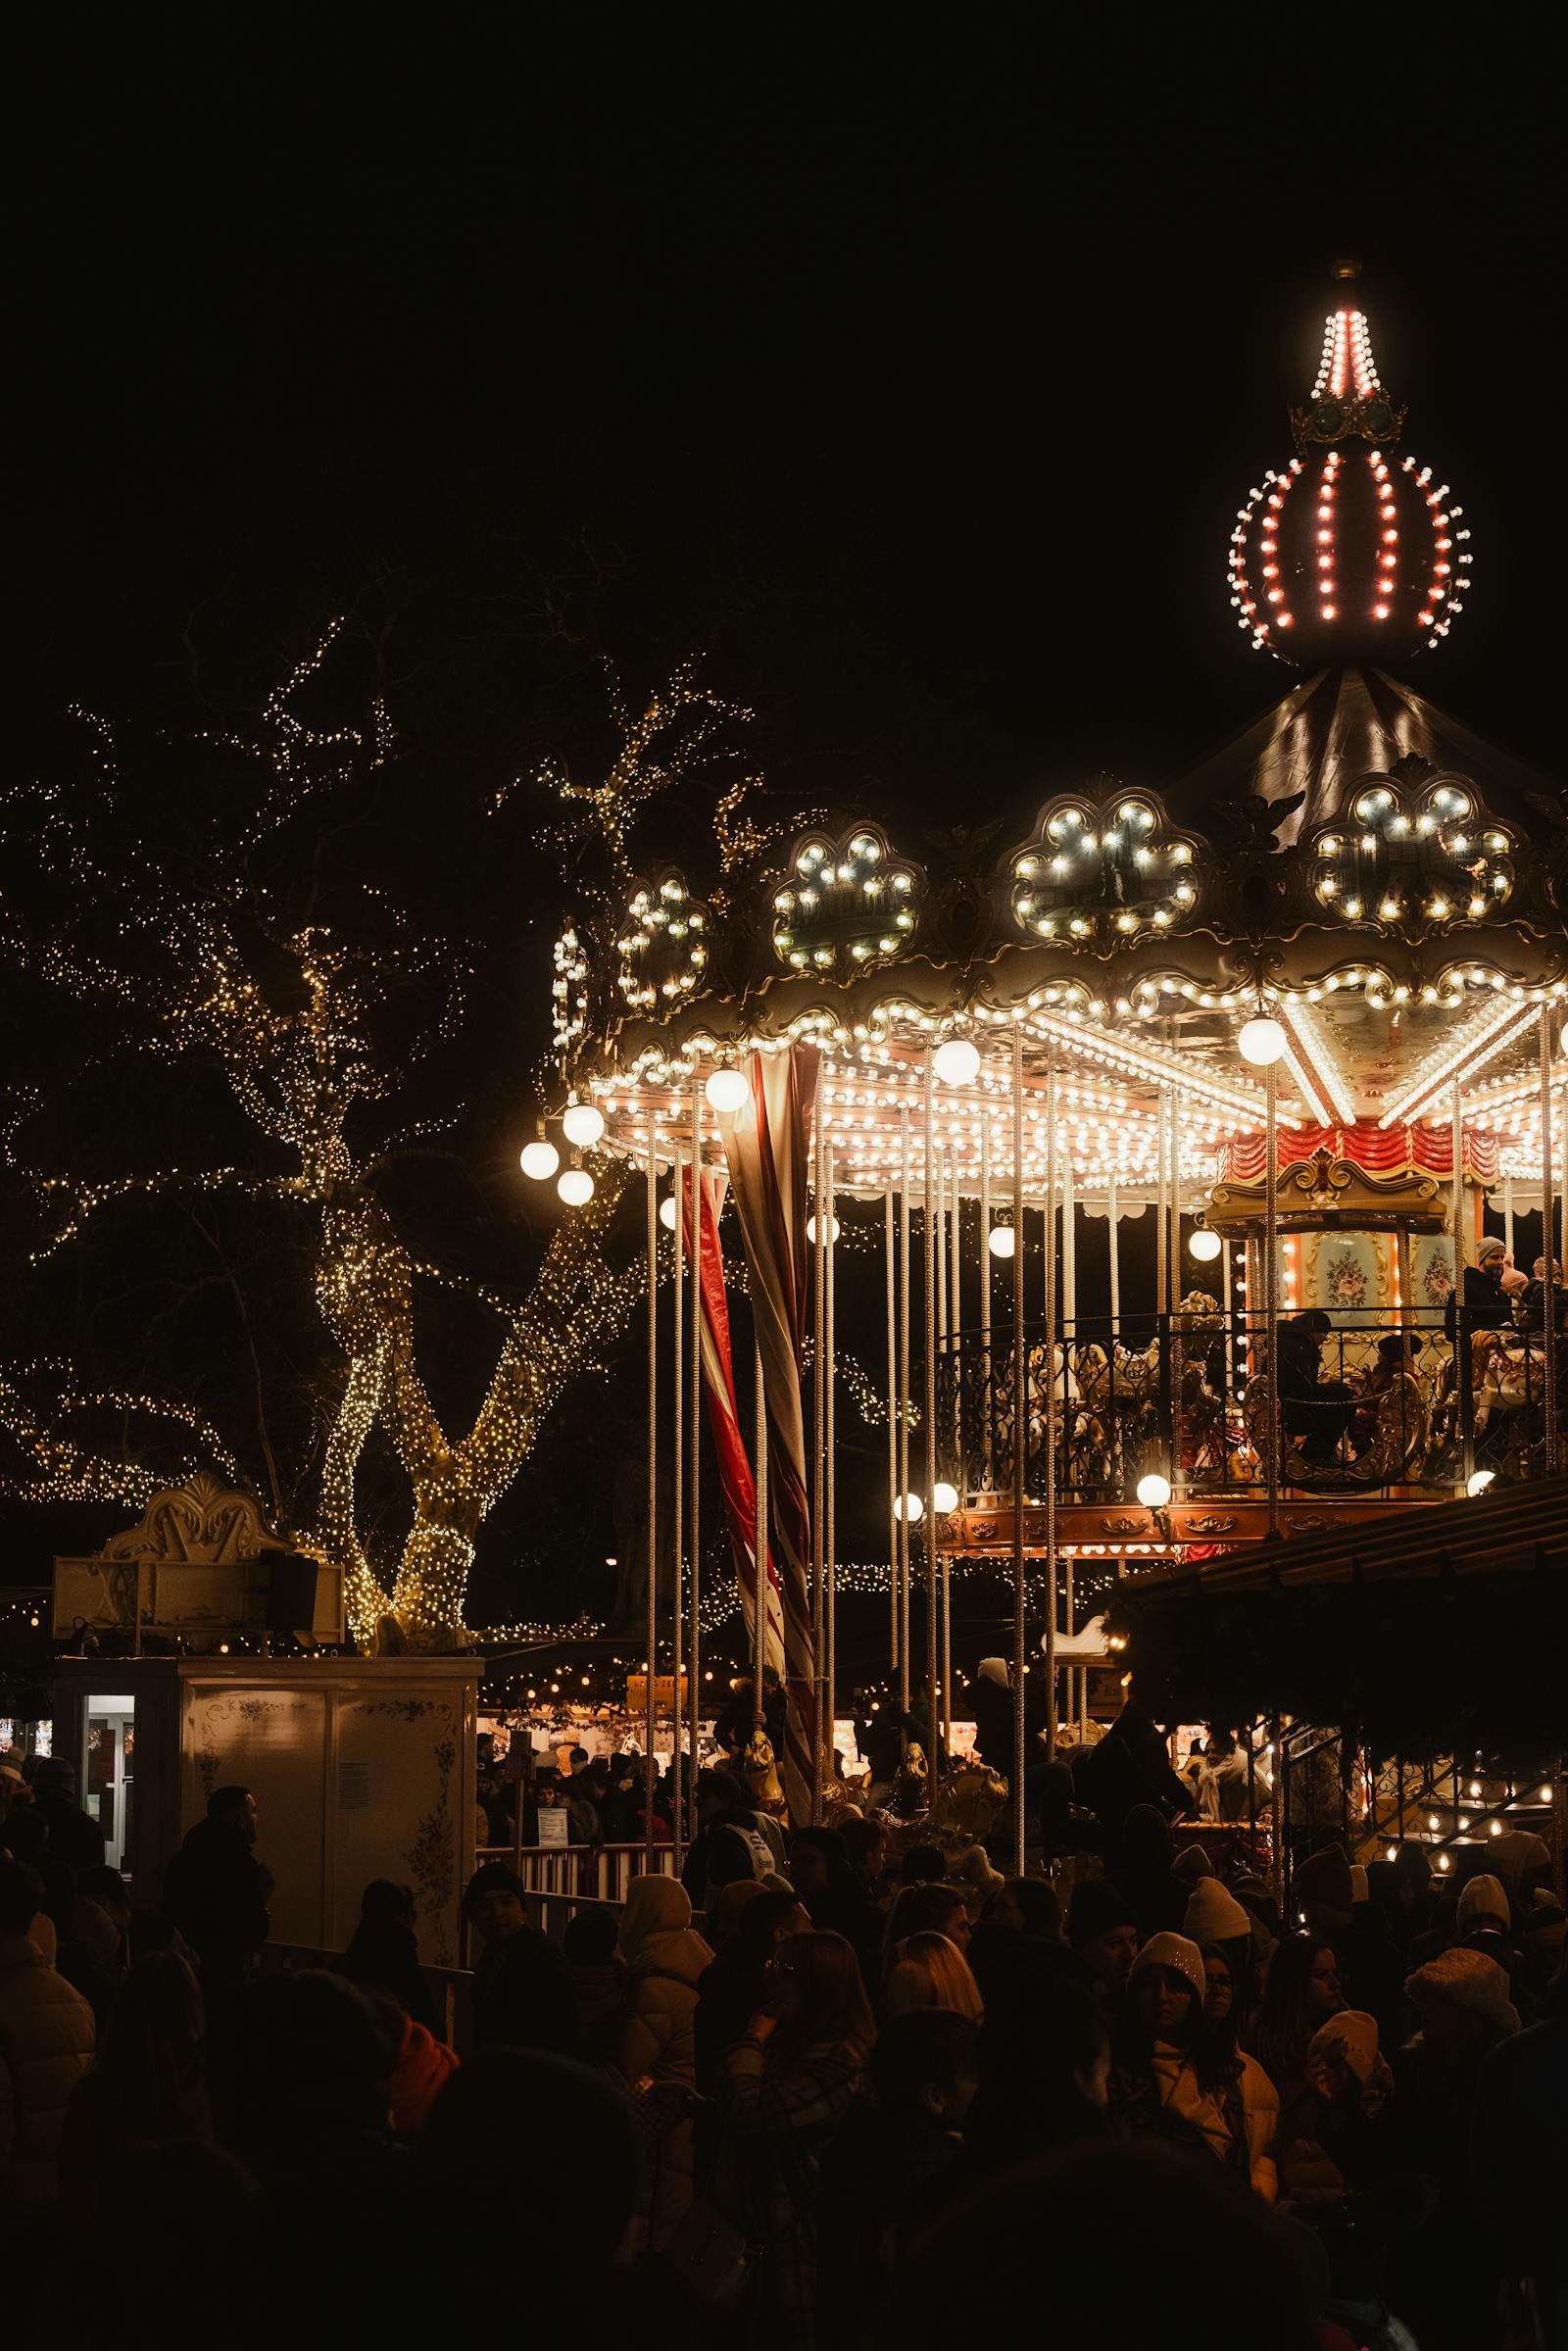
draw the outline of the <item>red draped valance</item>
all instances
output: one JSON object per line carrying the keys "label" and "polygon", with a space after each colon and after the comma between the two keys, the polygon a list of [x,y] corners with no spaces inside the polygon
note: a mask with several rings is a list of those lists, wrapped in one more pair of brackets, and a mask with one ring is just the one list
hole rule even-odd
{"label": "red draped valance", "polygon": [[[1321,1148],[1337,1158],[1351,1162],[1371,1176],[1386,1177],[1407,1169],[1433,1175],[1452,1176],[1452,1137],[1450,1124],[1429,1125],[1423,1121],[1384,1128],[1369,1120],[1348,1125],[1278,1130],[1277,1158],[1281,1169],[1311,1157]],[[1224,1150],[1220,1179],[1244,1183],[1259,1182],[1265,1174],[1265,1140],[1262,1132],[1235,1138]],[[1490,1185],[1497,1179],[1498,1144],[1494,1132],[1464,1127],[1462,1164],[1464,1175],[1474,1182]]]}

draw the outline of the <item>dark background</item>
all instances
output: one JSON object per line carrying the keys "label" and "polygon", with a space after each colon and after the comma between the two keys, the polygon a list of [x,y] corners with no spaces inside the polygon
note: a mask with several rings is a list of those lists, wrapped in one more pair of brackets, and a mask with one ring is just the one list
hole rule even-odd
{"label": "dark background", "polygon": [[[30,54],[13,208],[12,520],[18,744],[45,764],[69,700],[182,729],[254,704],[334,611],[372,651],[413,756],[387,779],[376,817],[440,921],[478,933],[493,956],[490,992],[454,1068],[469,1099],[473,1183],[515,1271],[544,1230],[514,1177],[560,894],[520,825],[485,856],[466,813],[551,749],[587,767],[602,745],[602,655],[640,692],[699,646],[714,685],[757,707],[757,749],[781,805],[866,805],[892,826],[1028,819],[1039,799],[1102,766],[1155,785],[1287,689],[1292,674],[1250,653],[1231,622],[1223,567],[1232,513],[1260,468],[1289,456],[1287,406],[1311,386],[1333,253],[1357,253],[1382,376],[1410,409],[1404,443],[1454,482],[1475,530],[1478,589],[1452,641],[1417,672],[1422,691],[1526,759],[1554,764],[1560,596],[1548,509],[1560,254],[1551,227],[1548,18],[1540,10],[1496,11],[1461,41],[1427,20],[1347,25],[1326,37],[1227,8],[1107,15],[1066,33],[1060,13],[629,16],[584,8],[564,28],[536,11],[70,21]],[[565,1491],[544,1468],[485,1536],[486,1614],[537,1603],[520,1564]],[[11,1572],[38,1576],[68,1537],[47,1513],[12,1514]],[[188,816],[149,784],[149,829]],[[599,1523],[572,1538],[594,1563],[615,1544]]]}

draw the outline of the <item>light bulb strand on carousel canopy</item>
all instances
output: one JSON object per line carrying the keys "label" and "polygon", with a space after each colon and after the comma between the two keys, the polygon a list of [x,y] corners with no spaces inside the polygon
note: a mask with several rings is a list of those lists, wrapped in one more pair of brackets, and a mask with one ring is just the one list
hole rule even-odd
{"label": "light bulb strand on carousel canopy", "polygon": [[1417,1069],[1403,1093],[1378,1119],[1383,1130],[1418,1117],[1463,1070],[1477,1073],[1499,1052],[1518,1039],[1539,1016],[1536,1004],[1521,1006],[1511,1001],[1503,1005],[1488,1004],[1471,1022],[1462,1024],[1457,1035],[1450,1035]]}

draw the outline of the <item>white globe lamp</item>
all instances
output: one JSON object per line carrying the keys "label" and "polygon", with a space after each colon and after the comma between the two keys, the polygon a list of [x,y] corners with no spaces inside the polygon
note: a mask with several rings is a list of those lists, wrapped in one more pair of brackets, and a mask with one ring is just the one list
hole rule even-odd
{"label": "white globe lamp", "polygon": [[563,1129],[568,1141],[577,1148],[590,1148],[599,1141],[605,1130],[605,1118],[595,1103],[575,1102],[568,1104],[563,1116]]}
{"label": "white globe lamp", "polygon": [[574,1207],[585,1204],[593,1196],[595,1188],[593,1177],[583,1168],[567,1168],[559,1178],[557,1188],[559,1197],[565,1205]]}
{"label": "white globe lamp", "polygon": [[922,1498],[919,1494],[911,1493],[895,1498],[894,1505],[895,1514],[898,1518],[910,1524],[918,1523],[924,1515],[924,1506]]}
{"label": "white globe lamp", "polygon": [[1172,1489],[1168,1480],[1158,1472],[1149,1472],[1138,1481],[1136,1492],[1138,1501],[1147,1509],[1157,1510],[1165,1508],[1171,1500]]}
{"label": "white globe lamp", "polygon": [[970,1040],[953,1037],[937,1048],[933,1056],[933,1067],[936,1075],[948,1086],[964,1087],[973,1083],[980,1066],[980,1052]]}
{"label": "white globe lamp", "polygon": [[705,1087],[706,1100],[714,1110],[722,1114],[733,1114],[741,1110],[750,1099],[751,1089],[743,1072],[734,1068],[719,1068],[710,1073]]}
{"label": "white globe lamp", "polygon": [[[826,1229],[828,1241],[835,1244],[839,1241],[841,1230],[840,1221],[835,1214],[829,1218]],[[817,1220],[814,1213],[808,1216],[807,1229],[808,1242],[814,1247],[817,1237]]]}
{"label": "white globe lamp", "polygon": [[666,1196],[661,1203],[659,1211],[660,1221],[664,1229],[672,1232],[675,1228],[677,1215],[675,1199],[672,1194]]}
{"label": "white globe lamp", "polygon": [[998,1225],[991,1230],[988,1240],[988,1247],[991,1254],[1000,1259],[1011,1258],[1015,1254],[1016,1239],[1014,1228],[1009,1225]]}
{"label": "white globe lamp", "polygon": [[560,1155],[556,1146],[541,1138],[524,1147],[519,1156],[522,1173],[533,1181],[546,1181],[556,1173],[560,1164]]}
{"label": "white globe lamp", "polygon": [[932,1495],[934,1507],[939,1514],[950,1514],[957,1508],[959,1498],[957,1489],[948,1481],[939,1480],[933,1485]]}
{"label": "white globe lamp", "polygon": [[1239,1051],[1243,1058],[1255,1067],[1266,1068],[1279,1062],[1285,1053],[1287,1041],[1282,1025],[1270,1016],[1260,1015],[1249,1021],[1240,1030],[1237,1041]]}
{"label": "white globe lamp", "polygon": [[1194,1259],[1202,1262],[1211,1262],[1219,1256],[1223,1246],[1220,1235],[1205,1227],[1200,1227],[1192,1234],[1188,1245],[1190,1253]]}

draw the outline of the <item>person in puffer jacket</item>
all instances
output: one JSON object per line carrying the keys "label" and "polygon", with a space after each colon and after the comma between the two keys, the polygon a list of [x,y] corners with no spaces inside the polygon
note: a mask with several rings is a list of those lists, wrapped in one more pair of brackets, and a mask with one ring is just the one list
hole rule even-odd
{"label": "person in puffer jacket", "polygon": [[9,1859],[0,1864],[0,2207],[52,2202],[57,2194],[57,2154],[66,2109],[74,2087],[90,2069],[95,2043],[92,2007],[48,1963],[27,1933],[42,1903],[42,1885],[36,1870]]}
{"label": "person in puffer jacket", "polygon": [[631,1881],[620,1926],[620,1951],[629,1971],[629,1986],[617,2056],[618,2069],[646,2115],[648,2149],[653,2166],[648,2226],[648,2246],[661,2251],[691,2204],[695,2170],[692,2118],[687,2108],[697,2089],[694,2022],[698,1982],[714,1958],[710,1945],[692,1927],[691,1898],[675,1879],[642,1874]]}
{"label": "person in puffer jacket", "polygon": [[1243,2057],[1203,2013],[1207,1985],[1202,1952],[1184,1935],[1161,1932],[1150,1938],[1138,1954],[1113,2035],[1108,2106],[1115,2127],[1129,2133],[1157,2135],[1190,2148],[1204,2146],[1271,2204],[1277,2195],[1276,2145],[1279,2108],[1272,2084],[1256,2062]]}

